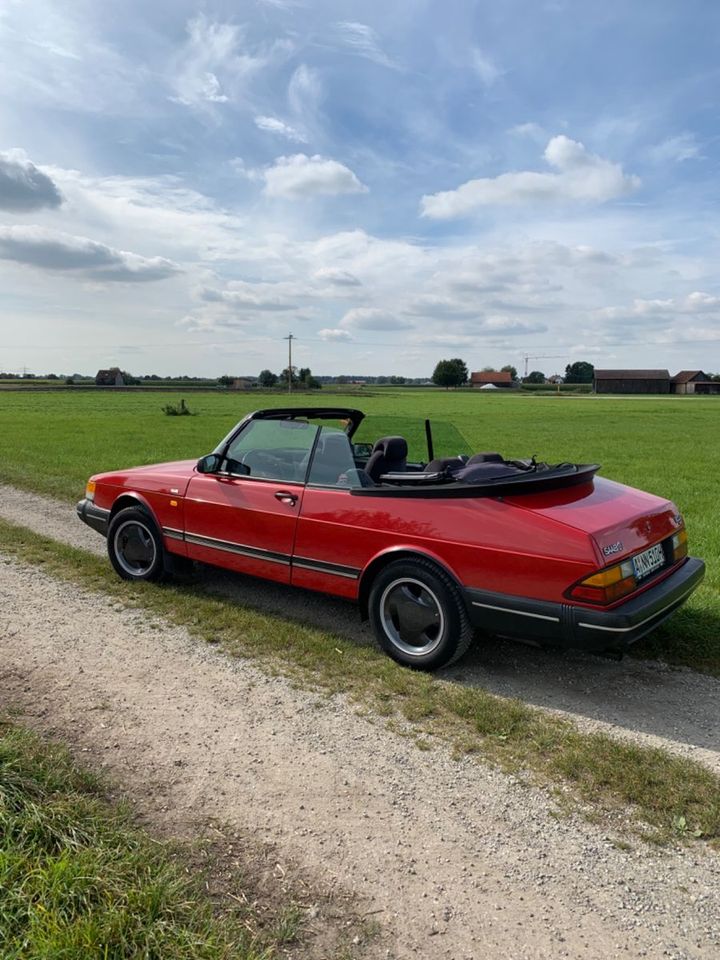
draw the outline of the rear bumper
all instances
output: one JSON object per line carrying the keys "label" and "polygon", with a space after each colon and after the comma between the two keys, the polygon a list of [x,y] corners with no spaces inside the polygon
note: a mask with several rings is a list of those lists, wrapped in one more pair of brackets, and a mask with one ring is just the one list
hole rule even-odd
{"label": "rear bumper", "polygon": [[110,510],[98,507],[91,501],[84,499],[77,503],[76,509],[79,518],[89,526],[104,536],[107,536],[110,514]]}
{"label": "rear bumper", "polygon": [[705,566],[702,560],[689,557],[681,567],[654,587],[610,610],[547,602],[490,593],[469,588],[463,591],[473,624],[491,633],[591,650],[622,650],[652,631],[686,601],[703,579]]}

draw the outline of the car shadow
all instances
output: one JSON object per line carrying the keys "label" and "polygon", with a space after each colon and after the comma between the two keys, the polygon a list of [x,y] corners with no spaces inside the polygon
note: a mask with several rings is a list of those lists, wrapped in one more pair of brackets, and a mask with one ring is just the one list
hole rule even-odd
{"label": "car shadow", "polygon": [[[645,734],[716,754],[720,766],[720,724],[717,704],[720,693],[720,679],[669,666],[661,662],[627,657],[619,662],[579,651],[536,647],[498,637],[480,637],[460,663],[436,672],[436,676],[447,682],[479,688],[504,697],[517,698],[529,704],[613,726],[620,731]],[[324,595],[199,565],[197,580],[205,592],[316,629],[333,633],[360,645],[376,644],[368,623],[361,623],[356,604]]]}

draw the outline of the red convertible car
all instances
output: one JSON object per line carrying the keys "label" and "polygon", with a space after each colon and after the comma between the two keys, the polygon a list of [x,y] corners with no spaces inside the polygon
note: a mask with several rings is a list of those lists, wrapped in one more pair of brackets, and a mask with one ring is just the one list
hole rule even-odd
{"label": "red convertible car", "polygon": [[158,580],[183,563],[198,561],[358,601],[385,651],[402,664],[430,670],[457,660],[467,649],[477,628],[493,634],[617,653],[658,625],[689,597],[704,575],[703,561],[689,557],[683,518],[672,502],[596,476],[599,466],[505,459],[495,452],[436,458],[429,421],[425,421],[428,451],[425,461],[410,462],[406,437],[385,435],[372,444],[355,442],[363,413],[346,408],[282,408],[258,411],[244,418],[207,457],[93,475],[77,511],[82,520],[107,537],[110,560],[119,575],[128,580]]}

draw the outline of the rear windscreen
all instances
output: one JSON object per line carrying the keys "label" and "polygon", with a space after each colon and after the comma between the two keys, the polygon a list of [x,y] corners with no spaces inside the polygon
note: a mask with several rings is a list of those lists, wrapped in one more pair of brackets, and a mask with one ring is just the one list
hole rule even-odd
{"label": "rear windscreen", "polygon": [[[417,418],[406,418],[390,416],[367,416],[353,436],[353,444],[366,443],[372,446],[377,440],[390,436],[403,436],[408,443],[408,461],[425,463],[429,460],[424,420]],[[456,427],[445,421],[431,421],[434,457],[453,457],[463,454],[469,456],[472,452],[468,442]]]}

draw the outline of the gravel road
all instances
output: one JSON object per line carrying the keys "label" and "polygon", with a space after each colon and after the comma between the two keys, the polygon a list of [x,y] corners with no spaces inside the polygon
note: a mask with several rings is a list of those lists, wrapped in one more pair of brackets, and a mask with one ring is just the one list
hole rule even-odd
{"label": "gravel road", "polygon": [[443,960],[506,958],[597,960],[640,957],[709,960],[720,952],[720,858],[701,847],[660,851],[638,843],[632,850],[618,849],[602,830],[579,819],[554,817],[550,797],[468,759],[456,763],[440,747],[430,753],[353,713],[341,698],[318,698],[196,642],[184,632],[3,557],[0,550],[0,701],[22,708],[24,723],[60,735],[112,773],[148,817],[185,825],[216,818],[272,844],[319,881],[355,893],[384,928],[375,956]]}
{"label": "gravel road", "polygon": [[[459,664],[439,674],[454,682],[478,686],[503,696],[512,697],[571,718],[583,730],[598,730],[694,758],[720,773],[720,680],[656,662],[628,659],[618,662],[574,652],[548,651],[496,639],[475,647]],[[360,623],[354,604],[272,584],[206,567],[200,573],[208,589],[247,605],[348,637],[359,643],[373,643],[369,627]],[[101,556],[108,562],[103,538],[79,521],[68,504],[0,485],[0,517],[29,527],[37,532]]]}

